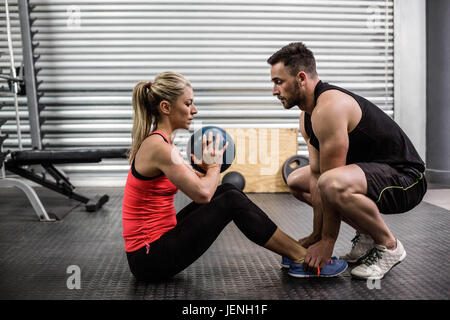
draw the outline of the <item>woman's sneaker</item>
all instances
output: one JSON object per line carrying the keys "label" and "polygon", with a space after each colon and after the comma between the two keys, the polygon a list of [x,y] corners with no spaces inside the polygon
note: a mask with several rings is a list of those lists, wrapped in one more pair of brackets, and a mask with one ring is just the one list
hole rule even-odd
{"label": "woman's sneaker", "polygon": [[347,269],[348,265],[345,260],[339,259],[332,257],[327,263],[324,267],[317,272],[311,272],[303,270],[303,262],[297,263],[291,262],[291,264],[288,273],[291,276],[299,278],[322,277],[335,277],[341,274]]}
{"label": "woman's sneaker", "polygon": [[357,233],[355,237],[351,240],[352,244],[352,247],[350,252],[340,257],[340,259],[344,259],[349,263],[357,263],[360,259],[364,258],[367,253],[373,248],[375,244],[373,239],[369,235],[361,234]]}
{"label": "woman's sneaker", "polygon": [[292,260],[286,257],[282,256],[281,266],[282,268],[286,268],[286,269],[290,268],[290,264],[292,263]]}
{"label": "woman's sneaker", "polygon": [[397,238],[397,248],[394,250],[388,250],[385,246],[379,245],[375,245],[367,256],[362,260],[362,264],[358,266],[351,271],[351,275],[357,278],[364,279],[374,279],[372,280],[382,279],[394,266],[398,264],[406,258],[406,252],[401,242]]}
{"label": "woman's sneaker", "polygon": [[[287,269],[289,269],[291,264],[292,262],[293,264],[292,260],[286,257],[282,256],[281,267]],[[334,257],[331,257],[332,260],[336,260],[337,258],[333,256]]]}

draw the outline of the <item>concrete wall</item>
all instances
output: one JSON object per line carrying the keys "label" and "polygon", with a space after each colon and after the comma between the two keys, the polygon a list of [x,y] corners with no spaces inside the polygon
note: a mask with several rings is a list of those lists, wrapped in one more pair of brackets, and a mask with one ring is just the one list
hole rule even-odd
{"label": "concrete wall", "polygon": [[450,185],[450,0],[428,0],[426,5],[427,21],[427,113],[426,139],[427,177],[430,182]]}
{"label": "concrete wall", "polygon": [[418,152],[424,161],[426,161],[426,0],[394,0],[394,119],[406,133],[413,143]]}

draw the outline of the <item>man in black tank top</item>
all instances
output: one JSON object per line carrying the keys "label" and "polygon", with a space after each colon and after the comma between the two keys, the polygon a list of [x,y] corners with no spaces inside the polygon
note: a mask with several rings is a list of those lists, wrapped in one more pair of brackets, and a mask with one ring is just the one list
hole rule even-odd
{"label": "man in black tank top", "polygon": [[409,138],[395,122],[379,108],[368,100],[342,88],[325,83],[319,79],[313,54],[303,43],[291,43],[281,49],[269,58],[268,62],[271,66],[271,77],[274,84],[273,93],[282,103],[286,110],[296,106],[302,110],[300,121],[300,130],[308,146],[310,165],[299,169],[289,175],[287,182],[292,194],[298,199],[312,206],[314,212],[313,233],[298,241],[309,250],[302,267],[308,270],[317,270],[323,266],[331,258],[342,220],[357,230],[350,253],[340,257],[359,265],[351,271],[352,276],[359,278],[381,279],[394,266],[405,258],[406,252],[401,242],[395,238],[384,221],[381,214],[403,213],[410,210],[421,202],[427,188],[427,184],[424,175],[425,166]]}

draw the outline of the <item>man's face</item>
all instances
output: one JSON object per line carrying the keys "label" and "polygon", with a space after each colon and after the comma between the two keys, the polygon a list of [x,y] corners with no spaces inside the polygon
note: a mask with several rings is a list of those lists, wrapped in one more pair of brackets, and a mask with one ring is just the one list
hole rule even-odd
{"label": "man's face", "polygon": [[298,105],[302,110],[302,93],[297,81],[295,77],[290,74],[289,70],[285,67],[283,62],[278,62],[271,67],[271,78],[274,85],[272,93],[274,95],[280,100],[283,105],[285,109],[289,109],[293,107]]}

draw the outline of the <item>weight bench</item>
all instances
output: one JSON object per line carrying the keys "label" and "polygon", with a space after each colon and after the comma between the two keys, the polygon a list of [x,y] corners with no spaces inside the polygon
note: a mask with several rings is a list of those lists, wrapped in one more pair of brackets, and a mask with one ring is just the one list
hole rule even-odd
{"label": "weight bench", "polygon": [[[84,203],[87,211],[92,212],[99,210],[109,199],[109,196],[105,194],[96,200],[89,198],[74,191],[75,187],[70,182],[68,177],[54,166],[56,164],[81,163],[97,163],[106,158],[126,158],[127,149],[79,149],[67,151],[53,151],[39,150],[17,151],[10,153],[10,157],[4,163],[5,169],[9,171],[43,186],[70,198]],[[13,186],[21,188],[27,195],[41,221],[53,221],[58,220],[56,216],[47,214],[40,201],[33,189],[18,179],[5,178],[0,180],[0,185],[9,186]],[[31,165],[40,165],[45,171],[41,173],[37,173],[28,167]],[[46,173],[53,177],[54,181],[47,179]]]}

